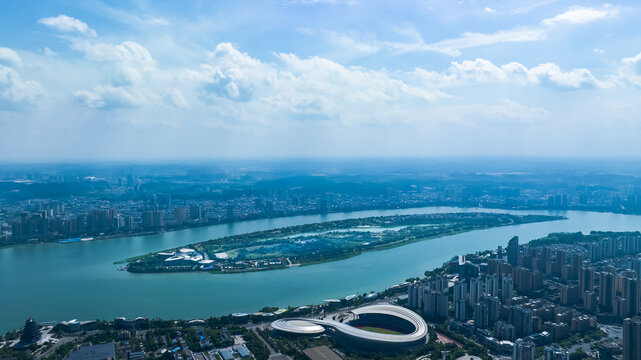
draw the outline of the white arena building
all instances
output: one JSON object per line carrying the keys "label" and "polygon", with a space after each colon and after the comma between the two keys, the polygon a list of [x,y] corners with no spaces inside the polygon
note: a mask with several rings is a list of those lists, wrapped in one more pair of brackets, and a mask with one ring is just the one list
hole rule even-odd
{"label": "white arena building", "polygon": [[[327,334],[333,336],[345,346],[360,352],[393,352],[425,344],[428,337],[428,330],[427,325],[421,316],[406,308],[388,304],[376,304],[355,309],[348,312],[351,320],[344,322],[328,320],[305,318],[287,318],[274,321],[271,325],[275,332],[285,335],[313,335]],[[369,329],[383,329],[388,331],[373,331]]]}

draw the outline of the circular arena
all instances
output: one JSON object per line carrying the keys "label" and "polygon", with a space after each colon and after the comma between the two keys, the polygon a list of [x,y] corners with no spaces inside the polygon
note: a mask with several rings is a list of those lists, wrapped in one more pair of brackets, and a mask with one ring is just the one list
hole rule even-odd
{"label": "circular arena", "polygon": [[428,336],[428,330],[427,325],[421,316],[406,308],[388,304],[376,304],[355,309],[348,312],[350,320],[346,322],[332,320],[299,318],[287,318],[274,321],[271,326],[275,332],[285,335],[299,335],[297,336],[327,334],[333,336],[345,346],[360,352],[393,352],[408,348],[425,344]]}

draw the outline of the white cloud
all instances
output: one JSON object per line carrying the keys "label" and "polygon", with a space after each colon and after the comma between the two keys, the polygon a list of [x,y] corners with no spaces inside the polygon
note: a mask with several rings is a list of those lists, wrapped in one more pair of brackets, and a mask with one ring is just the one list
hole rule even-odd
{"label": "white cloud", "polygon": [[349,34],[341,34],[333,32],[328,32],[327,40],[334,45],[338,45],[345,51],[354,51],[355,49],[365,55],[372,54],[385,49],[398,53],[421,52],[437,52],[451,56],[458,56],[462,54],[461,50],[470,48],[494,45],[495,44],[529,42],[539,41],[546,38],[547,29],[539,28],[517,28],[506,30],[501,30],[491,33],[480,33],[466,32],[457,37],[427,44],[420,33],[412,25],[410,27],[392,29],[394,32],[406,38],[406,41],[383,41],[376,39],[373,35],[361,36],[353,32]]}
{"label": "white cloud", "polygon": [[641,62],[641,52],[639,53],[633,57],[627,57],[622,59],[622,63],[627,64],[636,64],[640,62]]}
{"label": "white cloud", "polygon": [[83,53],[87,59],[106,65],[107,75],[112,85],[120,86],[139,85],[144,83],[146,77],[152,76],[156,69],[156,63],[147,49],[136,42],[126,41],[120,44],[102,43],[95,43],[84,40],[76,40],[71,47]]}
{"label": "white cloud", "polygon": [[457,56],[461,54],[460,50],[463,49],[490,45],[504,43],[540,41],[545,38],[545,32],[540,29],[535,29],[524,28],[520,29],[503,30],[488,34],[484,33],[465,33],[458,38],[449,39],[430,44],[424,46],[424,50],[432,50],[442,52],[446,54]]}
{"label": "white cloud", "polygon": [[618,75],[618,79],[622,82],[631,84],[637,86],[641,87],[641,52],[632,57],[626,57],[621,60],[621,66]]}
{"label": "white cloud", "polygon": [[379,51],[380,48],[371,41],[358,41],[353,37],[346,35],[334,32],[329,32],[329,40],[333,45],[338,46],[342,49],[348,49],[352,53],[356,53],[362,56],[373,54]]}
{"label": "white cloud", "polygon": [[582,68],[576,69],[566,72],[562,71],[558,65],[551,63],[546,63],[530,69],[530,71],[540,83],[549,83],[555,86],[559,86],[565,88],[598,87],[608,87],[612,86],[606,82],[600,81],[595,78],[588,69]]}
{"label": "white cloud", "polygon": [[42,18],[37,22],[46,26],[50,27],[62,32],[73,32],[87,35],[92,36],[97,36],[96,32],[92,29],[84,22],[75,18],[60,14],[56,17],[52,17]]}
{"label": "white cloud", "polygon": [[209,63],[202,65],[203,70],[204,87],[206,92],[215,96],[221,96],[233,100],[245,101],[251,99],[256,88],[261,85],[272,85],[276,80],[277,72],[273,67],[236,50],[230,43],[221,43],[216,46],[214,51],[209,54]]}
{"label": "white cloud", "polygon": [[376,71],[355,67],[345,67],[335,62],[323,58],[315,57],[303,59],[293,54],[276,54],[276,63],[266,63],[238,51],[230,43],[220,43],[210,55],[208,64],[202,65],[202,71],[196,75],[200,81],[204,100],[218,109],[224,107],[234,114],[235,120],[252,119],[256,121],[280,121],[288,119],[311,120],[335,120],[348,124],[368,122],[404,121],[392,118],[389,112],[396,108],[405,107],[411,108],[423,104],[428,104],[448,96],[440,91],[429,90],[411,85],[384,71]]}
{"label": "white cloud", "polygon": [[[487,46],[498,44],[532,42],[544,40],[549,32],[553,30],[555,25],[566,24],[582,24],[608,17],[615,17],[618,13],[618,9],[607,3],[600,8],[591,8],[576,6],[554,17],[542,20],[542,25],[534,27],[518,27],[504,30],[500,30],[490,33],[466,32],[457,37],[430,43],[425,42],[421,34],[413,27],[393,30],[397,33],[406,37],[408,41],[381,41],[371,36],[359,36],[353,33],[345,34],[330,32],[327,40],[333,44],[339,46],[346,51],[355,51],[366,55],[373,54],[383,49],[387,49],[400,53],[433,51],[452,56],[460,56],[464,49]],[[485,6],[484,11],[488,13],[496,13],[495,9]],[[532,4],[536,7],[545,5],[554,1],[547,1],[539,4]]]}
{"label": "white cloud", "polygon": [[618,9],[609,4],[605,4],[601,9],[578,6],[573,6],[568,10],[551,18],[545,19],[541,22],[545,25],[566,24],[582,24],[605,18],[617,16],[618,12]]}
{"label": "white cloud", "polygon": [[460,62],[453,62],[446,72],[433,72],[418,68],[414,71],[415,75],[425,83],[435,87],[442,87],[461,86],[467,83],[498,83],[502,82],[520,85],[538,84],[567,89],[575,89],[587,87],[595,87],[606,88],[612,86],[611,82],[599,80],[587,69],[575,69],[568,71],[562,71],[558,65],[551,63],[544,63],[532,68],[528,68],[517,62],[513,62],[498,66],[488,60],[479,58],[474,60],[467,60]]}
{"label": "white cloud", "polygon": [[22,79],[16,70],[0,64],[0,110],[25,110],[34,105],[44,94],[42,87],[38,82],[32,81],[26,81]]}
{"label": "white cloud", "polygon": [[97,86],[90,90],[81,90],[74,93],[77,100],[86,105],[93,108],[107,109],[135,107],[140,107],[143,103],[143,95],[134,93],[129,89],[123,87],[103,86]]}
{"label": "white cloud", "polygon": [[186,99],[181,91],[175,88],[168,88],[163,98],[163,101],[175,107],[180,108],[189,108],[190,106],[189,102]]}
{"label": "white cloud", "polygon": [[443,116],[448,118],[453,121],[479,125],[484,127],[490,124],[531,123],[545,120],[550,114],[548,111],[540,107],[529,107],[510,99],[503,99],[494,104],[488,104],[480,103],[465,105],[458,105],[454,107],[447,107],[443,109]]}
{"label": "white cloud", "polygon": [[[530,28],[524,27],[507,30],[502,30],[491,33],[463,33],[459,38],[448,39],[429,44],[424,44],[421,39],[416,49],[439,51],[443,53],[455,56],[459,56],[462,49],[505,43],[528,42],[539,41],[545,39],[549,28]],[[567,11],[552,18],[543,20],[542,23],[549,26],[566,23],[569,24],[581,24],[608,17],[615,17],[618,13],[618,9],[608,4],[599,9],[580,7],[576,6]],[[485,12],[495,12],[490,8],[485,8]]]}
{"label": "white cloud", "polygon": [[9,48],[4,47],[0,47],[0,65],[5,65],[14,68],[22,68],[22,60],[18,54],[13,50]]}
{"label": "white cloud", "polygon": [[366,103],[382,101],[395,101],[407,98],[423,101],[434,101],[446,95],[441,93],[428,91],[408,84],[401,80],[394,78],[387,72],[369,70],[358,67],[346,67],[324,58],[314,57],[302,59],[292,54],[279,54],[278,58],[284,63],[283,70],[293,75],[293,79],[288,75],[286,79],[295,81],[295,85],[302,90],[314,93],[334,95],[340,98],[355,102]]}
{"label": "white cloud", "polygon": [[541,0],[543,1],[538,1],[515,8],[511,10],[511,13],[515,15],[521,15],[529,13],[534,10],[540,7],[542,7],[559,1],[557,0]]}
{"label": "white cloud", "polygon": [[46,56],[53,56],[57,55],[57,53],[49,48],[50,47],[45,47],[42,49],[42,53]]}
{"label": "white cloud", "polygon": [[[345,66],[325,58],[317,57],[301,58],[294,54],[278,53],[272,62],[266,62],[239,51],[231,43],[220,43],[208,55],[208,62],[201,65],[199,70],[186,69],[175,71],[160,70],[150,53],[142,45],[132,42],[115,44],[80,41],[73,44],[74,48],[83,52],[88,59],[105,67],[105,82],[74,93],[79,102],[89,107],[108,110],[119,108],[171,106],[177,108],[203,110],[202,103],[207,104],[208,112],[214,111],[219,121],[247,123],[256,122],[267,124],[291,120],[337,121],[346,125],[369,123],[388,124],[417,120],[426,106],[434,107],[438,100],[451,98],[442,90],[476,84],[504,83],[517,86],[540,85],[561,89],[602,88],[613,86],[612,82],[598,79],[587,69],[562,70],[557,64],[546,63],[530,68],[517,62],[497,65],[485,59],[454,61],[446,71],[436,72],[418,68],[412,72],[393,72]],[[504,109],[503,117],[510,110],[516,113],[520,110],[511,103],[503,103],[491,110],[497,113]],[[402,112],[408,119],[400,119],[393,112]]]}
{"label": "white cloud", "polygon": [[90,42],[85,40],[78,40],[73,42],[72,47],[76,50],[81,51],[90,60],[106,62],[112,62],[138,64],[144,67],[154,66],[155,62],[148,50],[143,46],[138,43],[131,41],[126,41],[120,44]]}
{"label": "white cloud", "polygon": [[79,102],[89,107],[107,110],[122,108],[140,107],[146,105],[157,106],[167,105],[179,108],[188,108],[189,104],[180,89],[173,87],[177,81],[176,75],[171,72],[160,70],[150,52],[143,46],[136,42],[128,41],[118,44],[75,39],[72,43],[72,48],[83,53],[88,60],[102,68],[104,82],[89,89],[78,90],[73,94]]}
{"label": "white cloud", "polygon": [[147,19],[147,23],[151,25],[161,25],[166,26],[164,25],[169,25],[169,21],[161,17],[152,17]]}
{"label": "white cloud", "polygon": [[164,26],[169,25],[170,22],[165,17],[157,16],[157,12],[152,10],[158,10],[153,7],[144,6],[142,3],[137,4],[133,4],[135,9],[129,9],[125,10],[117,7],[118,6],[111,6],[112,2],[94,1],[91,5],[91,10],[103,17],[107,17],[118,22],[138,27],[142,29],[147,29],[151,26]]}
{"label": "white cloud", "polygon": [[395,32],[406,37],[408,41],[380,41],[371,36],[363,37],[356,34],[341,34],[330,32],[327,40],[333,44],[341,47],[345,51],[356,52],[362,55],[370,55],[384,49],[399,53],[420,52],[437,52],[451,56],[460,56],[463,49],[503,43],[530,42],[544,39],[546,32],[542,29],[518,28],[520,29],[503,30],[492,33],[463,33],[460,37],[448,39],[433,43],[426,43],[419,32],[414,27],[399,29],[395,29]]}
{"label": "white cloud", "polygon": [[604,50],[597,48],[596,47],[593,51],[598,54],[603,54],[604,52]]}
{"label": "white cloud", "polygon": [[22,69],[23,63],[22,59],[14,50],[4,47],[0,47],[0,110],[25,110],[29,107],[34,105],[44,94],[41,84],[35,81],[29,81],[23,80],[17,70]]}
{"label": "white cloud", "polygon": [[313,29],[306,27],[299,27],[295,29],[297,30],[296,31],[301,34],[311,36],[315,34],[315,32]]}

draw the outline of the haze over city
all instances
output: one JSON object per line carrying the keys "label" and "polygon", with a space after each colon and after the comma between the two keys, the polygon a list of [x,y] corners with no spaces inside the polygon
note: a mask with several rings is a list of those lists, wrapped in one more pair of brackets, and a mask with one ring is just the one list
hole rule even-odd
{"label": "haze over city", "polygon": [[641,107],[641,36],[637,25],[641,10],[639,2],[567,1],[541,0],[511,2],[497,1],[414,1],[398,2],[347,0],[307,0],[208,2],[103,2],[93,1],[33,1],[3,2],[0,11],[0,161],[130,160],[139,159],[391,156],[395,157],[448,156],[639,157],[641,152],[637,136],[641,130],[638,120]]}

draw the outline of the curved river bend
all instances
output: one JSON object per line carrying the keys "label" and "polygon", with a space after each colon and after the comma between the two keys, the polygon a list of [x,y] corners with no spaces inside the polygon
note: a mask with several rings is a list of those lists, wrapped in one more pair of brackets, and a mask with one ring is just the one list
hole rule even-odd
{"label": "curved river bend", "polygon": [[[511,236],[518,235],[522,243],[546,235],[551,232],[604,230],[621,231],[641,230],[641,216],[591,212],[563,211],[512,211],[488,209],[466,209],[446,207],[393,210],[379,210],[258,220],[182,230],[160,234],[67,244],[27,245],[0,249],[0,333],[20,327],[30,314],[38,321],[57,321],[73,319],[112,319],[118,316],[132,317],[143,316],[169,319],[206,317],[237,312],[254,312],[265,306],[295,306],[322,302],[326,299],[383,289],[434,268],[456,255],[505,246]],[[545,214],[566,216],[569,220],[510,226],[476,231],[424,241],[386,250],[366,253],[349,259],[303,267],[263,272],[212,275],[205,273],[135,274],[117,270],[113,262],[129,257],[224,236],[301,224],[350,218],[397,214],[452,212],[468,212],[472,211],[505,212],[516,214]]]}

